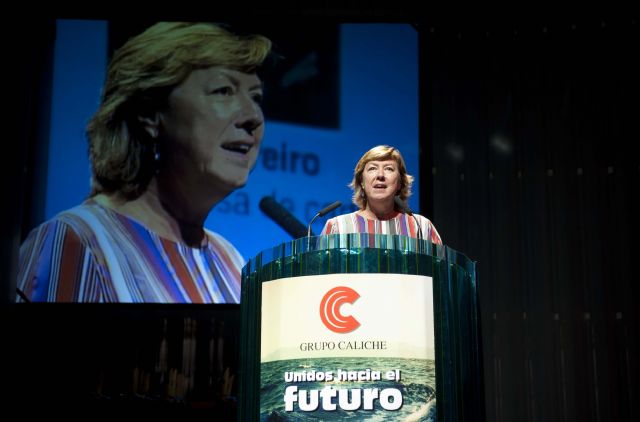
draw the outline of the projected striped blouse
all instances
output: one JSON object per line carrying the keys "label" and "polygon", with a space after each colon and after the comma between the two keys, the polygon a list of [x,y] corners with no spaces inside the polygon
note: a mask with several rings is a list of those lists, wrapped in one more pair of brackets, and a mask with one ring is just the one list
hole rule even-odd
{"label": "projected striped blouse", "polygon": [[[374,220],[368,219],[355,212],[336,216],[336,217],[327,220],[321,234],[335,234],[358,233],[401,235],[417,238],[417,230],[416,223],[413,217],[404,213],[400,213],[394,218],[387,220]],[[429,219],[418,214],[414,214],[420,223],[422,235],[424,239],[431,239],[431,243],[442,244],[442,241],[436,229]]]}
{"label": "projected striped blouse", "polygon": [[222,236],[207,230],[207,245],[198,249],[162,238],[132,219],[89,200],[83,204],[60,214],[33,230],[20,248],[20,259],[17,286],[31,301],[65,302],[240,303],[240,275],[244,260],[236,249]]}

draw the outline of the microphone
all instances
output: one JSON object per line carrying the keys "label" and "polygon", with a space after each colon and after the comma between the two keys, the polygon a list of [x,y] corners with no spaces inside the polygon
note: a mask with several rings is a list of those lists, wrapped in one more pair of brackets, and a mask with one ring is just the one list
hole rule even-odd
{"label": "microphone", "polygon": [[416,223],[417,228],[418,240],[422,240],[423,238],[421,228],[416,216],[415,216],[413,212],[402,200],[399,196],[394,196],[394,201],[397,207],[403,212],[413,217]]}
{"label": "microphone", "polygon": [[306,235],[307,231],[302,223],[284,207],[270,196],[265,196],[260,200],[259,205],[260,210],[269,217],[290,235],[295,239],[303,237]]}
{"label": "microphone", "polygon": [[311,226],[314,221],[319,217],[323,216],[337,208],[342,205],[341,201],[335,201],[335,202],[327,206],[318,212],[312,219],[308,225],[307,236],[310,237],[311,235]]}

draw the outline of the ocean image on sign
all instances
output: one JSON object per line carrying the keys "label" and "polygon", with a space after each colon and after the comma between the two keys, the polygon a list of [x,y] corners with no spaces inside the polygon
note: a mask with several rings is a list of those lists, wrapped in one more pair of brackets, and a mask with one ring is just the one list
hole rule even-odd
{"label": "ocean image on sign", "polygon": [[[436,421],[435,372],[435,361],[430,359],[344,357],[282,360],[261,363],[260,420],[265,422],[280,421],[326,421],[341,420],[364,421]],[[360,374],[360,381],[354,379],[356,374]],[[330,387],[333,391],[322,391]],[[356,410],[349,409],[356,406]]]}

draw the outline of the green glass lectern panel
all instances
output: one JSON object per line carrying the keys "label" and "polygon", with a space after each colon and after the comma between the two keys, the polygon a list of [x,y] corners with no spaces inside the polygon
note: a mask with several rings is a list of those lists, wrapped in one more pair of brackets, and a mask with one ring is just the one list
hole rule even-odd
{"label": "green glass lectern panel", "polygon": [[[247,263],[243,270],[242,279],[241,321],[242,327],[239,411],[239,420],[282,420],[285,413],[265,414],[260,407],[261,394],[271,387],[266,379],[261,381],[261,351],[262,293],[263,283],[275,280],[309,280],[308,276],[321,276],[333,274],[397,274],[429,277],[433,284],[433,329],[435,333],[435,409],[418,409],[410,415],[417,415],[420,420],[456,421],[463,420],[482,420],[484,416],[480,371],[480,358],[475,263],[462,254],[446,247],[404,236],[390,235],[342,234],[297,239],[263,251]],[[391,399],[387,406],[394,406]]]}

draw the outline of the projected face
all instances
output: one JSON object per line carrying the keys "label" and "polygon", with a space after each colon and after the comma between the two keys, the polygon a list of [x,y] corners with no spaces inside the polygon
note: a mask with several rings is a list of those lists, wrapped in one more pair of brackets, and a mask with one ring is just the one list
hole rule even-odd
{"label": "projected face", "polygon": [[388,202],[392,204],[394,196],[400,188],[399,179],[400,181],[400,175],[398,170],[398,166],[395,160],[387,160],[383,161],[369,161],[365,166],[362,176],[363,186],[367,199],[367,203],[384,203]]}
{"label": "projected face", "polygon": [[168,107],[159,114],[159,139],[163,146],[162,171],[168,170],[172,177],[179,177],[218,191],[229,192],[245,184],[250,170],[255,164],[264,130],[264,118],[260,103],[262,99],[262,85],[258,76],[222,67],[212,67],[193,71],[181,84],[175,87],[168,97]]}

